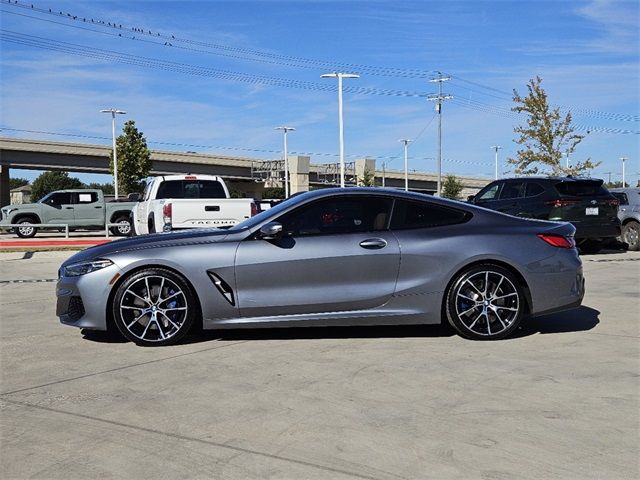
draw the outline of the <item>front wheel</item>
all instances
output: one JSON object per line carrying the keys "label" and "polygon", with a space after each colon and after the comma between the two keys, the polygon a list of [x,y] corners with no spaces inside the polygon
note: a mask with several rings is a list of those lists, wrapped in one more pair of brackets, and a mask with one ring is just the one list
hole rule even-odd
{"label": "front wheel", "polygon": [[130,236],[132,231],[132,226],[131,221],[129,216],[121,216],[117,217],[113,223],[117,223],[119,225],[116,227],[111,227],[110,230],[114,235],[123,236]]}
{"label": "front wheel", "polygon": [[38,230],[37,227],[32,226],[31,220],[26,219],[16,222],[20,225],[14,229],[18,237],[23,238],[31,238],[35,236]]}
{"label": "front wheel", "polygon": [[496,265],[486,264],[469,268],[458,275],[453,282],[447,293],[446,302],[446,314],[449,322],[461,336],[469,339],[480,340],[493,340],[505,338],[517,328],[524,316],[526,304],[523,289],[513,274],[506,269]]}
{"label": "front wheel", "polygon": [[622,227],[622,241],[628,244],[628,249],[631,250],[636,251],[640,250],[640,223],[634,221],[630,221]]}
{"label": "front wheel", "polygon": [[113,314],[116,326],[126,338],[141,346],[162,346],[176,343],[188,333],[198,315],[197,302],[191,288],[183,277],[169,270],[158,268],[150,268],[138,272],[127,278],[118,288],[114,297]]}

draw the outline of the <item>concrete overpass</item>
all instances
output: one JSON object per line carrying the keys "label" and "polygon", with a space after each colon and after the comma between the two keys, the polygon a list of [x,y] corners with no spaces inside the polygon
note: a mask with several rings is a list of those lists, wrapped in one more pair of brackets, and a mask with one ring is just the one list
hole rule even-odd
{"label": "concrete overpass", "polygon": [[[11,168],[43,170],[58,170],[87,173],[107,173],[111,146],[0,137],[0,206],[9,203],[9,173]],[[198,174],[214,174],[225,178],[230,187],[245,196],[260,198],[269,170],[264,168],[267,163],[261,159],[213,154],[151,150],[152,175],[193,173]],[[291,192],[305,191],[310,188],[335,185],[337,181],[335,164],[312,164],[310,157],[291,155],[289,161]],[[383,171],[376,169],[375,159],[361,159],[350,163],[352,180],[363,176],[365,169],[374,172],[377,183],[382,185],[383,179],[386,186],[400,188],[404,187],[404,171]],[[409,172],[409,189],[431,193],[435,192],[437,179],[436,174],[421,172]],[[475,192],[489,182],[487,178],[469,177],[457,177],[465,187],[464,194]],[[278,185],[277,175],[269,181],[273,185]],[[277,162],[270,162],[277,168],[270,173],[278,172]]]}

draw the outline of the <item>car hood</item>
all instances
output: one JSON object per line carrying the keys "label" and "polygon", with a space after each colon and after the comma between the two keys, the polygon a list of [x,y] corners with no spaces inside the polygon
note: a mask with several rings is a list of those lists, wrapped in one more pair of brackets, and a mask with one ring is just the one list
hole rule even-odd
{"label": "car hood", "polygon": [[196,230],[151,234],[122,239],[91,247],[75,254],[65,261],[62,265],[63,266],[78,262],[108,257],[114,254],[134,250],[149,249],[153,248],[181,246],[204,243],[214,243],[222,241],[229,235],[230,231],[219,229],[198,229]]}

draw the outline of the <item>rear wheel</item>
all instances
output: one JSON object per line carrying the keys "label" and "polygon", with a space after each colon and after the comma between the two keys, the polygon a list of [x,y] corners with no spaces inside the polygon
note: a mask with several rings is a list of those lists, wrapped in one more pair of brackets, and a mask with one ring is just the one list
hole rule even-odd
{"label": "rear wheel", "polygon": [[176,343],[188,333],[198,315],[197,303],[191,288],[183,277],[171,271],[158,268],[149,268],[133,274],[120,285],[114,297],[113,316],[118,330],[128,339],[141,346],[162,346]]}
{"label": "rear wheel", "polygon": [[131,221],[129,216],[121,215],[116,218],[112,223],[120,224],[116,227],[111,227],[110,230],[114,235],[123,236],[127,236],[131,235],[132,228]]}
{"label": "rear wheel", "polygon": [[622,227],[622,241],[628,244],[628,249],[631,250],[636,251],[640,250],[640,223],[634,221],[630,221]]}
{"label": "rear wheel", "polygon": [[15,232],[18,237],[23,238],[31,238],[35,236],[38,230],[37,227],[32,226],[33,220],[26,218],[17,221],[16,223],[20,225],[15,228]]}
{"label": "rear wheel", "polygon": [[467,269],[458,275],[447,292],[446,305],[446,312],[448,321],[460,335],[468,339],[481,340],[492,340],[505,338],[517,328],[524,316],[526,303],[523,290],[514,275],[506,269],[496,265],[484,264]]}

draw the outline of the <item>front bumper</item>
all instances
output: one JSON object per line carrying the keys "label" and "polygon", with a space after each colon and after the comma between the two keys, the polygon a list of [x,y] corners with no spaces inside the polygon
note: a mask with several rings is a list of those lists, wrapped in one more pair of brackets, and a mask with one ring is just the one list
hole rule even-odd
{"label": "front bumper", "polygon": [[113,279],[117,274],[121,274],[121,270],[116,265],[112,265],[103,269],[75,277],[59,277],[56,288],[57,301],[56,313],[62,324],[73,326],[80,328],[107,331],[107,313],[111,307],[108,303],[109,295],[111,291]]}

